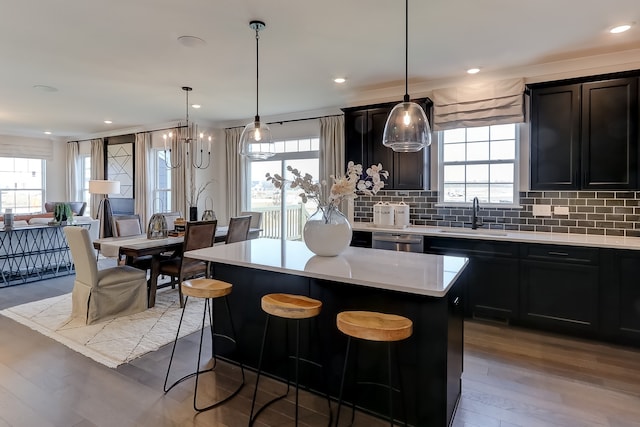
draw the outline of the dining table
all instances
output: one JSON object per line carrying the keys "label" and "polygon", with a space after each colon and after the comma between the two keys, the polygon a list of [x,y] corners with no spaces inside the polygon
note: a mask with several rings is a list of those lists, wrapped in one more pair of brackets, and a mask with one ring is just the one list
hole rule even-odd
{"label": "dining table", "polygon": [[[146,234],[134,235],[135,236],[99,238],[93,241],[94,248],[100,252],[103,256],[110,257],[116,257],[125,256],[125,265],[132,265],[134,260],[140,257],[147,256],[151,256],[150,273],[148,281],[148,308],[154,307],[158,285],[158,279],[160,275],[160,266],[163,254],[171,253],[182,249],[184,240],[184,236],[169,236],[165,238],[159,238],[151,239],[147,238]],[[221,226],[216,229],[214,244],[224,242],[228,232],[228,226]],[[261,230],[258,228],[249,228],[249,239],[257,238]]]}

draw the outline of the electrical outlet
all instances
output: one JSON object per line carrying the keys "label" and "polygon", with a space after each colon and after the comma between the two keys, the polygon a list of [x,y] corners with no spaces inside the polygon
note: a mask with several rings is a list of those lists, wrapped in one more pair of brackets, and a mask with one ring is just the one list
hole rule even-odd
{"label": "electrical outlet", "polygon": [[533,205],[533,215],[536,216],[551,216],[551,205]]}

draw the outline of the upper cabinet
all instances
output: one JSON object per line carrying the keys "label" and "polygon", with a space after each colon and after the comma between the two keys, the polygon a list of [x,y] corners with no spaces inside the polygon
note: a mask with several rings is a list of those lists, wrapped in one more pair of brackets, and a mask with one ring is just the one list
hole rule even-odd
{"label": "upper cabinet", "polygon": [[552,190],[607,189],[612,190],[635,189],[639,187],[638,172],[638,122],[640,118],[638,107],[638,77],[626,77],[559,85],[545,84],[531,86],[531,190]]}
{"label": "upper cabinet", "polygon": [[[389,103],[349,108],[344,108],[345,118],[345,158],[347,162],[361,163],[365,168],[373,164],[382,163],[384,169],[389,171],[389,178],[386,182],[385,189],[410,190],[429,188],[429,168],[430,152],[429,148],[413,153],[397,153],[386,147],[382,143],[384,128],[388,116],[391,110],[397,103]],[[427,117],[430,117],[432,102],[428,99],[413,101],[419,103],[425,110]]]}

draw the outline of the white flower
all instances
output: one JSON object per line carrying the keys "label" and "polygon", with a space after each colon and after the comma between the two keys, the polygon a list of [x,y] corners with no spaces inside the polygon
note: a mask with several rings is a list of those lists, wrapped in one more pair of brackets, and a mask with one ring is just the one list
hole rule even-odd
{"label": "white flower", "polygon": [[[362,165],[349,161],[345,175],[337,177],[332,175],[330,177],[334,183],[327,193],[326,190],[327,182],[323,180],[321,183],[316,183],[310,174],[306,173],[303,175],[298,170],[288,165],[287,170],[291,172],[294,178],[290,183],[290,188],[299,188],[303,191],[299,194],[304,204],[310,199],[315,200],[319,205],[338,206],[343,200],[357,197],[357,191],[367,195],[373,195],[383,188],[385,184],[382,180],[388,178],[389,172],[382,169],[382,164],[372,165],[366,169],[366,176],[362,179],[363,169]],[[272,182],[277,189],[283,188],[286,180],[278,174],[270,175],[268,172],[266,175],[267,181]]]}

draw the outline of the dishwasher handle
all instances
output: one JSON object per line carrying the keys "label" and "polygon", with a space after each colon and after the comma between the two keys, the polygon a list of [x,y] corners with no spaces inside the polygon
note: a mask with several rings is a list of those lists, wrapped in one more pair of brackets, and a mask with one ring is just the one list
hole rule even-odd
{"label": "dishwasher handle", "polygon": [[408,244],[422,244],[422,236],[417,236],[409,234],[398,234],[386,233],[384,234],[373,234],[373,240],[375,241],[388,242]]}

